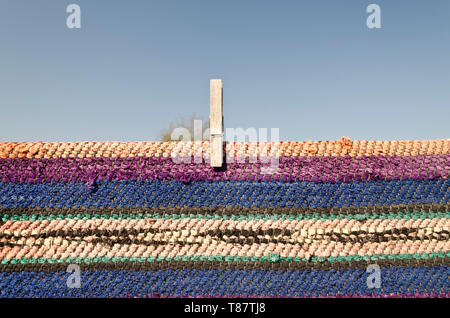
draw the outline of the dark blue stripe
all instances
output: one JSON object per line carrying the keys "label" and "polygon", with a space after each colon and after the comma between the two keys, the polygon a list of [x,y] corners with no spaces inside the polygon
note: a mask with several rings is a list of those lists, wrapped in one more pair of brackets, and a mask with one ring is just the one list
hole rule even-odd
{"label": "dark blue stripe", "polygon": [[249,297],[253,296],[276,297],[309,297],[347,295],[384,295],[388,294],[401,295],[432,293],[444,294],[450,292],[448,281],[450,270],[449,265],[428,267],[394,267],[381,269],[381,288],[369,288],[367,284],[368,273],[364,269],[275,271],[257,270],[200,270],[196,269],[145,271],[109,271],[105,270],[87,271],[81,273],[81,288],[67,288],[67,281],[71,273],[61,272],[40,273],[26,272],[0,273],[0,297],[93,297],[164,296],[176,297],[189,296],[232,296]]}
{"label": "dark blue stripe", "polygon": [[278,182],[254,182],[232,181],[228,182],[220,181],[216,182],[204,181],[188,183],[164,180],[153,181],[115,181],[109,182],[101,181],[90,185],[82,183],[63,182],[41,183],[0,183],[0,206],[6,208],[35,207],[144,207],[191,206],[274,207],[309,207],[313,208],[337,206],[337,207],[403,204],[417,204],[446,203],[450,201],[450,180],[430,180],[418,181],[408,180],[335,183],[294,182],[290,183]]}

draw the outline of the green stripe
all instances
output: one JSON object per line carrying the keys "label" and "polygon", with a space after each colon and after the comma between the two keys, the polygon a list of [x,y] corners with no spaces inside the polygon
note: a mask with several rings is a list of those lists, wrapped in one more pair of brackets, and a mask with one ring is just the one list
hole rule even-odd
{"label": "green stripe", "polygon": [[364,220],[377,219],[384,220],[403,219],[407,220],[411,219],[450,218],[450,212],[418,211],[410,212],[391,212],[352,214],[336,214],[326,215],[318,213],[293,215],[285,214],[270,214],[227,215],[215,214],[208,215],[200,214],[149,214],[145,213],[127,214],[91,214],[87,213],[79,214],[52,214],[48,215],[42,214],[31,215],[25,214],[22,215],[18,214],[0,214],[0,219],[4,222],[9,220],[14,221],[75,220],[86,220],[109,219],[116,220],[153,219],[174,220],[187,218],[192,219],[248,221],[253,220],[310,220],[310,219],[323,221],[328,220],[342,219],[353,220]]}
{"label": "green stripe", "polygon": [[273,263],[286,262],[330,262],[332,263],[345,261],[349,262],[354,261],[400,260],[409,259],[423,260],[450,257],[450,252],[432,252],[434,253],[410,254],[394,254],[366,255],[362,256],[358,255],[354,255],[334,257],[313,257],[309,260],[305,258],[293,257],[282,257],[277,254],[271,254],[270,256],[256,257],[226,256],[217,255],[213,256],[180,256],[172,258],[152,257],[114,257],[110,258],[106,256],[104,257],[86,258],[80,257],[58,258],[21,258],[3,259],[0,263],[2,265],[26,264],[63,263],[75,263],[79,264],[104,263],[111,261],[115,263],[126,262],[138,262],[142,263],[147,262],[178,261],[209,261],[232,262],[269,262]]}

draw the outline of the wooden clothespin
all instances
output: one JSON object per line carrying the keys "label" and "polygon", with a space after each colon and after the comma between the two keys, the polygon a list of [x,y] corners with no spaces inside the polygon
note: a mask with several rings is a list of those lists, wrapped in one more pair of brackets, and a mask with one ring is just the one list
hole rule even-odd
{"label": "wooden clothespin", "polygon": [[210,82],[210,161],[211,167],[222,167],[223,163],[223,87],[221,79],[211,79]]}

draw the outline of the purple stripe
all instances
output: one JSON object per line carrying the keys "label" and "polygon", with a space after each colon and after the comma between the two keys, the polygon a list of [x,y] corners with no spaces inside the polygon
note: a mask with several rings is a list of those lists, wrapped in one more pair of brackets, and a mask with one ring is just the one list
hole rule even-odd
{"label": "purple stripe", "polygon": [[175,164],[171,158],[142,157],[128,158],[69,158],[39,159],[15,158],[0,159],[0,182],[36,182],[67,181],[90,182],[97,180],[117,180],[140,179],[148,180],[163,179],[182,181],[215,180],[238,180],[257,181],[261,180],[288,181],[337,182],[384,180],[402,180],[406,179],[421,180],[442,178],[447,179],[450,173],[450,154],[436,155],[405,156],[333,157],[280,157],[278,173],[263,175],[260,168],[264,166],[259,160],[255,163],[231,163],[222,171],[216,171],[204,162],[200,164]]}

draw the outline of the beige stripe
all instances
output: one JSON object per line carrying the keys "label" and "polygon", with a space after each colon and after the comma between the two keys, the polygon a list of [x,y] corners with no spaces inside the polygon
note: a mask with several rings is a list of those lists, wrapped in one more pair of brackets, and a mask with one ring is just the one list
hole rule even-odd
{"label": "beige stripe", "polygon": [[265,244],[233,244],[220,242],[210,239],[204,239],[201,243],[185,245],[175,244],[156,245],[149,246],[134,244],[117,244],[110,246],[100,243],[93,244],[84,241],[78,242],[70,242],[59,238],[59,241],[48,239],[40,239],[39,244],[10,247],[4,246],[0,248],[0,259],[8,259],[25,257],[46,258],[88,257],[119,256],[152,257],[198,256],[202,255],[245,256],[253,257],[270,256],[275,253],[283,257],[292,257],[309,258],[313,256],[323,257],[355,255],[394,254],[407,254],[441,252],[450,252],[450,241],[422,240],[424,241],[415,240],[368,243],[346,243],[325,241],[301,244],[277,244],[273,243]]}
{"label": "beige stripe", "polygon": [[[348,138],[344,137],[339,140],[333,141],[309,141],[267,142],[263,143],[245,142],[227,143],[226,151],[229,156],[253,157],[259,153],[261,149],[267,149],[268,154],[283,156],[341,156],[345,155],[356,156],[391,155],[406,156],[444,154],[450,154],[450,139],[415,141],[370,141],[358,140],[352,141]],[[193,142],[71,142],[67,143],[59,142],[14,143],[8,142],[0,142],[0,158],[41,158],[76,157],[80,158],[101,157],[131,157],[148,156],[169,158],[173,154],[179,156],[194,156],[194,147]],[[204,157],[209,157],[209,141],[203,141],[201,149],[196,150],[197,155],[203,153]]]}
{"label": "beige stripe", "polygon": [[144,232],[150,230],[158,231],[167,238],[196,236],[207,231],[222,231],[227,230],[236,231],[281,230],[281,234],[285,231],[290,231],[292,237],[309,237],[319,235],[335,233],[342,234],[349,234],[353,232],[374,233],[380,233],[397,229],[421,229],[423,234],[430,234],[434,232],[450,231],[450,219],[446,218],[418,219],[396,219],[390,220],[372,219],[363,221],[343,219],[317,221],[313,220],[244,220],[240,221],[228,220],[210,220],[185,218],[173,220],[153,219],[112,220],[96,219],[87,220],[15,221],[8,220],[0,226],[0,234],[12,235],[16,237],[26,237],[52,231],[86,231],[90,230],[113,231],[140,231]]}

